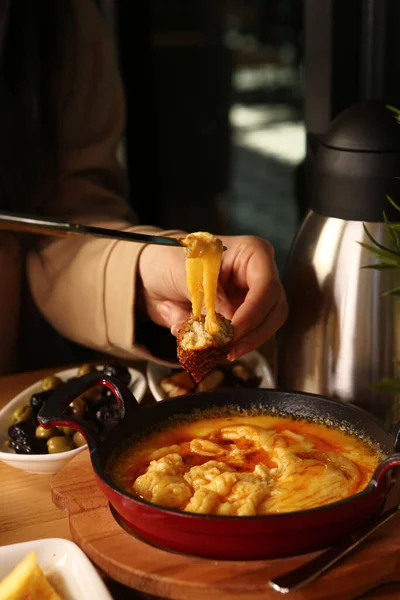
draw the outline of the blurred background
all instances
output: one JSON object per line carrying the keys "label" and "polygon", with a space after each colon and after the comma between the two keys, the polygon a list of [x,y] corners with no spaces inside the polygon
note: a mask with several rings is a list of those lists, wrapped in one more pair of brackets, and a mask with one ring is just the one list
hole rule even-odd
{"label": "blurred background", "polygon": [[346,107],[363,99],[377,97],[400,97],[397,73],[400,66],[400,1],[393,0],[97,0],[115,37],[126,91],[128,120],[124,148],[124,156],[130,179],[131,201],[142,223],[219,233],[255,234],[269,239],[275,246],[277,263],[281,273],[295,233],[306,210],[312,153],[306,141],[309,133],[322,134],[335,115]]}
{"label": "blurred background", "polygon": [[298,224],[300,211],[295,194],[296,170],[305,157],[305,128],[303,115],[302,52],[302,3],[298,0],[152,0],[145,2],[104,0],[99,3],[115,35],[126,92],[128,121],[125,143],[125,159],[130,177],[131,201],[142,223],[189,230],[208,230],[216,233],[253,234],[269,239],[275,246],[278,265],[282,267]]}
{"label": "blurred background", "polygon": [[[281,275],[294,237],[307,210],[312,182],[313,136],[322,134],[336,115],[350,105],[369,98],[400,99],[400,35],[400,0],[94,0],[102,11],[115,41],[126,97],[127,121],[125,135],[121,145],[121,161],[125,164],[129,179],[130,201],[141,223],[193,231],[204,230],[219,234],[254,234],[270,240],[274,246],[277,264]],[[28,367],[45,366],[52,357],[44,359],[34,346]],[[75,347],[64,364],[78,361]]]}

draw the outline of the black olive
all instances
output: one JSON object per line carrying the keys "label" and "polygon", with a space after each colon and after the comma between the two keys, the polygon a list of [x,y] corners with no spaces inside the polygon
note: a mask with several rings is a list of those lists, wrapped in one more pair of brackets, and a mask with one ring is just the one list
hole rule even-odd
{"label": "black olive", "polygon": [[105,404],[99,407],[96,413],[96,418],[99,423],[104,426],[108,427],[114,424],[118,421],[118,406],[116,405]]}
{"label": "black olive", "polygon": [[103,371],[105,375],[114,377],[120,380],[124,384],[128,386],[131,380],[131,376],[129,371],[126,367],[121,364],[117,362],[114,362],[109,364],[104,367]]}
{"label": "black olive", "polygon": [[52,394],[54,390],[48,390],[46,391],[38,392],[32,395],[30,401],[30,405],[33,410],[37,413],[42,407]]}
{"label": "black olive", "polygon": [[30,436],[28,437],[19,439],[11,442],[11,445],[17,454],[47,454],[47,449],[46,440],[41,439]]}
{"label": "black olive", "polygon": [[35,429],[32,423],[28,422],[21,422],[10,426],[8,430],[8,436],[12,441],[16,441],[29,438],[29,437],[35,434]]}

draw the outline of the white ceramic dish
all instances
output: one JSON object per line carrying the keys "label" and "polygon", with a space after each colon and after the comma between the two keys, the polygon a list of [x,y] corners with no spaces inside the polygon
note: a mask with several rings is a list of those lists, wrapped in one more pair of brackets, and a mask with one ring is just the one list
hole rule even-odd
{"label": "white ceramic dish", "polygon": [[[0,460],[9,465],[29,472],[41,474],[53,474],[57,472],[62,468],[75,456],[80,452],[88,447],[85,445],[73,450],[56,454],[31,455],[17,454],[12,451],[0,451]],[[24,390],[8,403],[0,412],[0,448],[2,448],[4,443],[7,439],[7,432],[11,422],[11,418],[14,411],[19,405],[29,404],[30,397],[35,393],[41,390],[41,381],[38,381]],[[135,396],[138,402],[141,402],[146,391],[147,385],[145,376],[137,370],[130,368],[131,380],[129,388]],[[54,373],[64,381],[76,375],[77,368],[73,368]]]}
{"label": "white ceramic dish", "polygon": [[[260,352],[256,351],[253,351],[241,357],[240,361],[247,363],[257,376],[261,378],[259,386],[261,388],[275,388],[275,381],[270,368],[266,360]],[[149,362],[146,371],[148,385],[152,394],[156,401],[163,401],[166,397],[160,386],[161,381],[168,376],[171,370],[170,368],[153,362]],[[180,366],[176,368],[179,370]]]}
{"label": "white ceramic dish", "polygon": [[32,541],[0,547],[0,581],[5,578],[14,567],[30,552],[35,551],[40,566],[48,579],[63,600],[112,600],[111,596],[93,565],[79,547],[69,540],[53,538]]}

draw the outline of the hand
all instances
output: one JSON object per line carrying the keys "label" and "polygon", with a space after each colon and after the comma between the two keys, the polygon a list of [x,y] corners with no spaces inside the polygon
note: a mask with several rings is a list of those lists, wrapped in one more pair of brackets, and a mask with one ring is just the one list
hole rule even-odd
{"label": "hand", "polygon": [[[227,249],[224,253],[220,273],[217,305],[216,309],[226,318],[231,319],[234,330],[234,342],[229,358],[235,360],[264,343],[281,327],[286,319],[288,310],[285,294],[279,278],[274,259],[273,247],[269,242],[253,236],[220,236]],[[177,335],[181,325],[190,315],[191,306],[186,286],[185,253],[177,248],[147,245],[141,254],[139,262],[139,274],[142,283],[141,290],[142,295],[141,302],[149,317],[156,323],[170,328],[173,334]]]}

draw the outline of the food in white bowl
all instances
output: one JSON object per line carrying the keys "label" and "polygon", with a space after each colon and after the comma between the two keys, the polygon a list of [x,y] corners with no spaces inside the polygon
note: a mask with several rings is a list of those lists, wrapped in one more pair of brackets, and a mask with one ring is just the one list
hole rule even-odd
{"label": "food in white bowl", "polygon": [[252,351],[233,363],[226,362],[209,372],[197,385],[188,373],[181,368],[172,368],[151,362],[147,364],[147,380],[150,390],[156,401],[160,401],[181,395],[227,388],[246,387],[275,388],[274,377],[266,360],[260,352]]}
{"label": "food in white bowl", "polygon": [[[0,583],[31,553],[34,553],[39,567],[50,584],[62,600],[112,600],[109,592],[92,564],[79,547],[71,541],[57,538],[49,538],[0,547]],[[17,595],[24,583],[19,573],[20,585],[14,584],[11,596],[3,596],[8,599],[30,598],[43,600],[52,596],[36,595]],[[30,560],[26,566],[32,573],[32,565]],[[25,568],[25,575],[26,581],[28,573]]]}
{"label": "food in white bowl", "polygon": [[61,596],[59,595],[44,574],[38,562],[36,554],[32,551],[23,558],[5,578],[0,583],[0,599],[5,600],[23,600],[29,598],[29,600],[41,600],[46,597],[49,600],[62,600]]}
{"label": "food in white bowl", "polygon": [[[40,426],[37,420],[37,414],[43,404],[51,394],[53,389],[72,378],[81,376],[95,369],[106,374],[115,376],[128,386],[139,402],[143,399],[147,385],[145,376],[135,369],[127,368],[117,363],[111,363],[104,366],[81,365],[81,367],[63,370],[28,387],[7,404],[0,412],[0,460],[11,466],[35,473],[54,474],[63,467],[77,454],[87,447],[86,442],[82,435],[74,430],[61,427],[45,429]],[[99,433],[114,423],[118,416],[116,400],[108,390],[98,387],[85,393],[69,405],[69,413],[84,419]]]}

